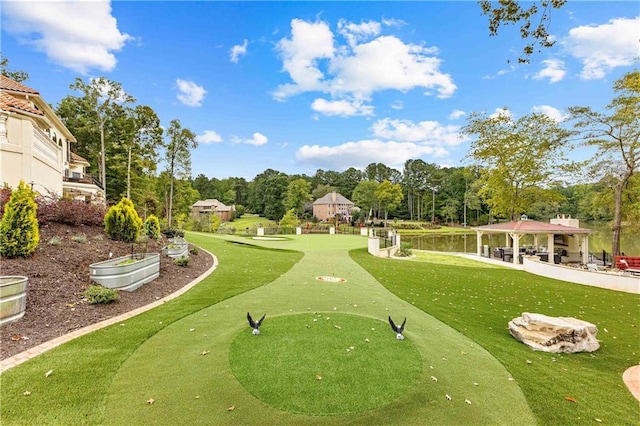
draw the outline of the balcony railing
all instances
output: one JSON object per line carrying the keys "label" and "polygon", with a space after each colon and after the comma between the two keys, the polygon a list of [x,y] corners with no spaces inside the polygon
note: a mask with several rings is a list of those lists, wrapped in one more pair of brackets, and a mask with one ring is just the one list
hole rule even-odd
{"label": "balcony railing", "polygon": [[87,184],[92,184],[100,188],[100,189],[104,189],[102,183],[96,178],[89,174],[85,174],[82,176],[66,176],[62,179],[66,182],[80,183]]}

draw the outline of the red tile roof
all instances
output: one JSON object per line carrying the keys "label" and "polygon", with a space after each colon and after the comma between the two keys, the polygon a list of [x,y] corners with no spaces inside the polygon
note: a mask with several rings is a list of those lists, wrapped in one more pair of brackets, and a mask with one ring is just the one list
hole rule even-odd
{"label": "red tile roof", "polygon": [[546,223],[542,222],[526,220],[527,221],[517,221],[500,223],[496,224],[474,227],[471,229],[489,232],[514,232],[522,234],[525,233],[531,234],[536,233],[553,233],[560,234],[583,233],[590,233],[591,230],[583,228],[572,227],[563,225]]}
{"label": "red tile roof", "polygon": [[90,162],[84,158],[73,152],[70,152],[72,162],[83,162],[88,164]]}
{"label": "red tile roof", "polygon": [[33,89],[11,79],[3,75],[0,75],[0,88],[4,90],[19,92],[29,94],[34,94],[39,95],[39,92]]}
{"label": "red tile roof", "polygon": [[44,112],[43,112],[32,106],[32,104],[25,100],[19,99],[6,92],[2,91],[0,94],[0,109],[7,111],[22,112],[26,112],[37,115],[44,116]]}

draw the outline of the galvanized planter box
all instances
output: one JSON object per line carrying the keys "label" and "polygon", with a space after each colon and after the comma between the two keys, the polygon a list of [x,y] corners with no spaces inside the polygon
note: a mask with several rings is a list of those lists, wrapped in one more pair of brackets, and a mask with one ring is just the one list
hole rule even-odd
{"label": "galvanized planter box", "polygon": [[28,281],[28,277],[24,276],[0,276],[0,326],[18,320],[23,317],[26,307],[26,302]]}
{"label": "galvanized planter box", "polygon": [[147,253],[130,256],[124,256],[96,263],[90,265],[90,270],[91,280],[105,287],[119,290],[132,291],[153,280],[159,276],[160,266],[160,253]]}
{"label": "galvanized planter box", "polygon": [[173,258],[189,257],[188,246],[187,242],[173,242],[168,245],[162,248],[162,254],[166,255]]}

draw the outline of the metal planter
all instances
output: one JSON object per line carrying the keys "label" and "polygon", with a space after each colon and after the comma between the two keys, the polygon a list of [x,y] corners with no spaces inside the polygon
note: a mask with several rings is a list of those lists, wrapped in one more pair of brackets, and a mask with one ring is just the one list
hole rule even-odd
{"label": "metal planter", "polygon": [[188,246],[187,242],[174,242],[162,248],[162,254],[170,257],[174,259],[184,257],[189,257]]}
{"label": "metal planter", "polygon": [[26,307],[26,302],[28,281],[28,277],[24,276],[0,276],[0,326],[21,319],[24,315]]}
{"label": "metal planter", "polygon": [[132,256],[125,256],[96,263],[90,265],[91,280],[105,287],[119,290],[132,291],[153,280],[159,276],[160,268],[160,253],[148,253]]}

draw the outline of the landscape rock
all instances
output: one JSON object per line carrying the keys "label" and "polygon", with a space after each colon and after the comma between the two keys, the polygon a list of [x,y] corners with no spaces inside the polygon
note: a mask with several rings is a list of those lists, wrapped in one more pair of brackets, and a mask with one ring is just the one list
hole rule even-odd
{"label": "landscape rock", "polygon": [[512,336],[534,350],[555,353],[593,352],[599,348],[599,343],[596,337],[598,330],[594,324],[571,317],[552,317],[541,314],[524,312],[522,316],[512,319],[508,325],[509,331]]}

